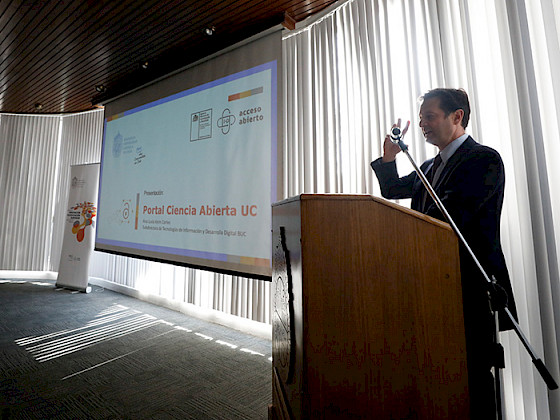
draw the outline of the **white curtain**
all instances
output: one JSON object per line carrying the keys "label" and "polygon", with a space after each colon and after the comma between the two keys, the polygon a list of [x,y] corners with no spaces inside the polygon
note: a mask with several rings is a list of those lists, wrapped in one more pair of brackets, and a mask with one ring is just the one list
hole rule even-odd
{"label": "white curtain", "polygon": [[[521,327],[554,376],[559,379],[560,280],[557,244],[560,234],[560,171],[557,161],[560,154],[560,80],[557,76],[560,65],[560,4],[551,0],[355,0],[346,2],[307,27],[284,35],[285,92],[285,190],[289,197],[304,192],[331,192],[380,194],[377,182],[369,166],[370,161],[381,155],[383,137],[398,117],[411,120],[412,127],[405,139],[417,163],[436,154],[433,146],[425,145],[418,126],[418,98],[429,89],[437,87],[462,87],[469,93],[473,110],[472,119],[467,131],[480,142],[495,148],[501,153],[506,167],[506,192],[502,224],[502,238],[518,305]],[[504,372],[506,419],[560,419],[559,391],[549,392],[514,332],[501,335],[506,352],[506,368]],[[413,169],[405,157],[399,156],[397,164],[403,175]]]}
{"label": "white curtain", "polygon": [[8,270],[43,270],[51,264],[51,238],[53,231],[53,219],[55,200],[53,192],[57,176],[57,159],[60,142],[61,118],[12,115],[0,115],[0,268]]}
{"label": "white curtain", "polygon": [[143,293],[163,298],[173,302],[182,302],[191,304],[204,309],[209,309],[263,323],[270,324],[270,282],[242,277],[215,273],[156,262],[98,252],[95,252],[90,267],[90,276],[108,280],[117,284],[133,288]]}

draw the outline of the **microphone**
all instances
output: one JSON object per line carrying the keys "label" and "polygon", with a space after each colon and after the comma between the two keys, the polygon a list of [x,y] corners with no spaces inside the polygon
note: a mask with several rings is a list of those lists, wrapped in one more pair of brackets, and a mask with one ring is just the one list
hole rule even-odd
{"label": "microphone", "polygon": [[401,140],[402,137],[401,130],[399,127],[393,127],[390,134],[391,138],[395,141],[397,141]]}

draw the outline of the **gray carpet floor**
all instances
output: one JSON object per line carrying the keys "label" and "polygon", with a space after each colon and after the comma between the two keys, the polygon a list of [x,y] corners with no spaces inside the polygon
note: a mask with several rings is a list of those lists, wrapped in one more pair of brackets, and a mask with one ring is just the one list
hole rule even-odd
{"label": "gray carpet floor", "polygon": [[30,280],[0,280],[0,402],[3,419],[265,419],[271,399],[271,342],[267,340],[194,318],[95,286],[92,293],[87,294],[55,289],[54,282]]}

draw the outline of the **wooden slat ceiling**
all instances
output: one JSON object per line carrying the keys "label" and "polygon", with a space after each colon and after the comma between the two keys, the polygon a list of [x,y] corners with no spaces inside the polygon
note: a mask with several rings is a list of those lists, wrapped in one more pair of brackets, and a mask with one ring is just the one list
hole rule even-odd
{"label": "wooden slat ceiling", "polygon": [[[185,66],[219,50],[286,21],[300,22],[336,2],[338,0],[174,0],[127,0],[113,1],[91,0],[1,0],[0,5],[0,112],[21,113],[65,113],[89,110],[104,99],[118,95]],[[216,31],[210,36],[206,34],[206,29],[214,27]],[[100,93],[95,89],[102,85],[106,90]]]}

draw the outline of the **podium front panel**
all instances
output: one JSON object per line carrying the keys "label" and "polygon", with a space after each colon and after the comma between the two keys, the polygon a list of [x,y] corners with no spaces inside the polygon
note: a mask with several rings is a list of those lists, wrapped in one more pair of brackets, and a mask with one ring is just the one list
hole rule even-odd
{"label": "podium front panel", "polygon": [[278,418],[459,419],[468,419],[468,389],[458,245],[455,235],[447,224],[388,202],[365,195],[303,195],[273,205],[273,411]]}

